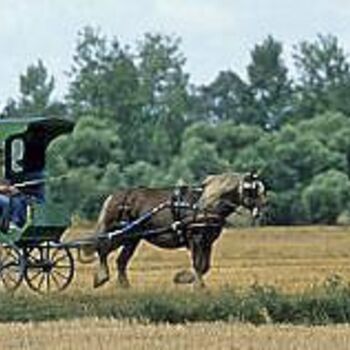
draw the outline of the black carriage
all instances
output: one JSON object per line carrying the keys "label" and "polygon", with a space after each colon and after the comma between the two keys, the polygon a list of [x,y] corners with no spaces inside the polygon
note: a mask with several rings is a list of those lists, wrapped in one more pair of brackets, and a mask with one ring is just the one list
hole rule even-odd
{"label": "black carriage", "polygon": [[[34,118],[30,119],[22,119],[0,120],[0,140],[2,144],[4,185],[17,189],[16,193],[7,197],[2,195],[3,200],[0,207],[0,287],[13,292],[24,279],[31,290],[39,292],[49,292],[63,290],[71,282],[74,272],[74,261],[70,250],[60,243],[60,237],[70,224],[70,215],[63,208],[51,203],[46,203],[45,188],[46,174],[45,170],[46,156],[46,151],[51,142],[59,136],[72,131],[74,124],[70,121],[65,119],[45,118]],[[12,222],[17,220],[17,226]],[[18,215],[15,219],[12,215]]]}

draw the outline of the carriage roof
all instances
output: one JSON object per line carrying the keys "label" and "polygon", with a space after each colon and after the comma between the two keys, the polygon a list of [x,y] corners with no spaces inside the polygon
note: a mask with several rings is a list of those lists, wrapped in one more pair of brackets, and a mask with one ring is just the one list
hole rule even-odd
{"label": "carriage roof", "polygon": [[65,133],[69,133],[73,130],[74,124],[72,121],[62,118],[43,118],[0,119],[0,142],[4,142],[4,162],[5,178],[11,182],[18,182],[25,181],[34,177],[42,176],[45,166],[46,150],[50,143],[57,137]]}
{"label": "carriage roof", "polygon": [[31,132],[33,136],[40,136],[43,132],[49,133],[60,134],[72,131],[74,124],[73,122],[67,119],[63,118],[57,118],[37,117],[35,118],[22,118],[0,119],[0,142],[4,141],[8,138],[14,135],[21,134],[25,134]]}

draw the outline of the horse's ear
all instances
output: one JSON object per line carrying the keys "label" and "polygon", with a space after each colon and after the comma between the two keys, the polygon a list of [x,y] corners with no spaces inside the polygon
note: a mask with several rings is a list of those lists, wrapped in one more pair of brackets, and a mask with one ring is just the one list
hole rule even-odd
{"label": "horse's ear", "polygon": [[244,174],[244,180],[247,181],[253,181],[257,180],[260,176],[261,174],[261,170],[254,169],[249,172]]}
{"label": "horse's ear", "polygon": [[209,175],[202,181],[201,186],[204,187],[206,186],[214,180],[215,176],[216,175]]}

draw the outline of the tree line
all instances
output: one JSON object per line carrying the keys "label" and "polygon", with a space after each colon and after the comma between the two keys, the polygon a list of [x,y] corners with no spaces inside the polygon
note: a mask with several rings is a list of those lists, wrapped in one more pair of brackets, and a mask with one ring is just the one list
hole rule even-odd
{"label": "tree line", "polygon": [[21,118],[34,115],[47,116],[67,116],[76,122],[74,133],[58,138],[49,148],[48,167],[51,175],[69,174],[67,178],[51,186],[50,192],[53,200],[63,202],[71,211],[88,218],[95,216],[105,196],[119,188],[142,186],[173,186],[180,178],[190,184],[198,184],[208,174],[231,170],[238,171],[259,170],[269,189],[269,207],[264,221],[271,224],[322,223],[348,223],[350,215],[350,60],[334,35],[320,35],[311,41],[304,41],[295,45],[293,53],[293,66],[289,68],[284,60],[282,43],[270,36],[252,48],[244,77],[233,70],[220,71],[212,82],[201,85],[194,85],[185,69],[186,58],[181,50],[181,40],[177,37],[158,34],[145,34],[143,38],[132,46],[124,45],[116,38],[108,38],[95,28],[87,27],[78,33],[72,66],[68,67],[69,83],[67,94],[59,100],[53,98],[55,81],[41,60],[29,66],[19,79],[19,98],[9,99],[1,114],[2,118]]}

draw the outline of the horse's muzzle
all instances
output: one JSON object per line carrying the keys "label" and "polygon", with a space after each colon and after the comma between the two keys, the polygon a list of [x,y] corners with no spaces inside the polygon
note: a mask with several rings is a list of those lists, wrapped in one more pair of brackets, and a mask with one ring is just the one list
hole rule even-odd
{"label": "horse's muzzle", "polygon": [[256,207],[255,206],[252,210],[252,215],[254,219],[256,219],[260,217],[261,213],[261,212],[260,208]]}

